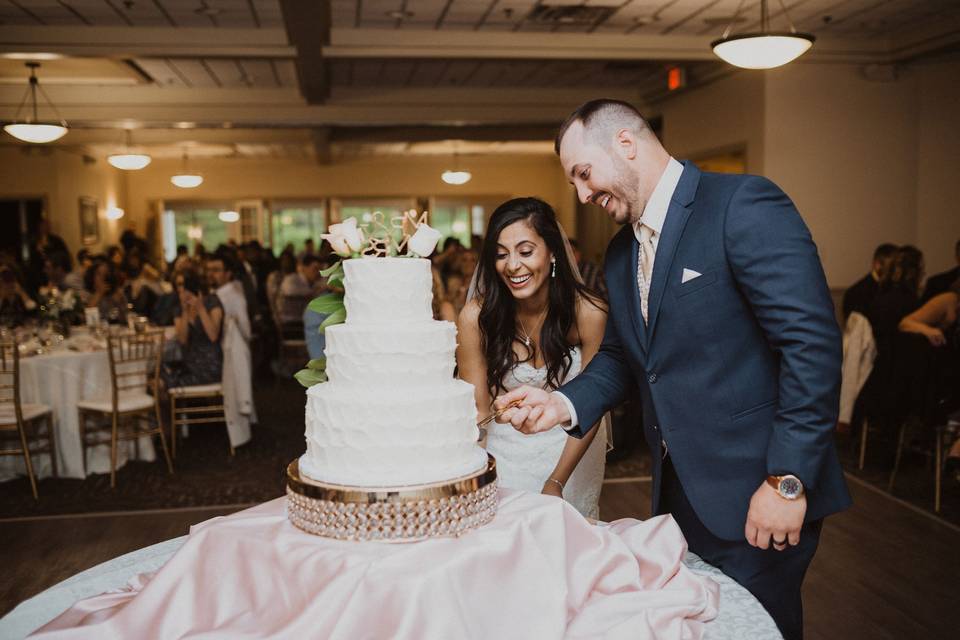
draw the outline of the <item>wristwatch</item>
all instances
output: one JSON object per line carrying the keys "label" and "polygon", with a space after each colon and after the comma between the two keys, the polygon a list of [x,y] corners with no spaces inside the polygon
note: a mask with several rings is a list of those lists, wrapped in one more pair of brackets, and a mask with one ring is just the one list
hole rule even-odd
{"label": "wristwatch", "polygon": [[802,482],[795,475],[783,475],[781,476],[771,475],[767,477],[767,483],[776,490],[781,497],[788,500],[795,500],[803,494],[804,488]]}

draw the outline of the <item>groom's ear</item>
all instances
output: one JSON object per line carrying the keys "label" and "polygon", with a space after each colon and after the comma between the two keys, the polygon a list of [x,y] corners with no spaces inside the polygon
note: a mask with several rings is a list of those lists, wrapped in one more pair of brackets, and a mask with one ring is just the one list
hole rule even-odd
{"label": "groom's ear", "polygon": [[628,160],[633,160],[637,157],[638,149],[637,141],[632,131],[628,129],[624,128],[618,131],[616,135],[616,149]]}

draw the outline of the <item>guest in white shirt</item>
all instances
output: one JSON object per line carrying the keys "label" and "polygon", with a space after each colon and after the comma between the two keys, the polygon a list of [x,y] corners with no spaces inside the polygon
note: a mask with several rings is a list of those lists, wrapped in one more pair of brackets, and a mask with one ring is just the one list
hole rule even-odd
{"label": "guest in white shirt", "polygon": [[250,341],[251,330],[246,297],[242,281],[245,274],[243,264],[227,251],[216,251],[206,262],[206,270],[209,283],[223,306],[223,332],[222,336],[223,364],[222,389],[224,400],[224,409],[231,446],[237,447],[247,442],[251,438],[250,424],[256,422],[256,417],[252,394]]}
{"label": "guest in white shirt", "polygon": [[281,284],[277,302],[278,314],[281,322],[300,322],[305,308],[311,299],[327,291],[326,280],[320,275],[321,267],[320,259],[314,255],[306,255],[300,263],[296,272],[286,275]]}

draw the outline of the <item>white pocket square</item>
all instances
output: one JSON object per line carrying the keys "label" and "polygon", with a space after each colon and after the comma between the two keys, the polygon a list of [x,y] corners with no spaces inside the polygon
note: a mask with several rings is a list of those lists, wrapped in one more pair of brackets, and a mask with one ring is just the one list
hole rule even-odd
{"label": "white pocket square", "polygon": [[681,284],[688,282],[692,280],[701,276],[702,274],[696,271],[690,269],[684,268],[682,274]]}

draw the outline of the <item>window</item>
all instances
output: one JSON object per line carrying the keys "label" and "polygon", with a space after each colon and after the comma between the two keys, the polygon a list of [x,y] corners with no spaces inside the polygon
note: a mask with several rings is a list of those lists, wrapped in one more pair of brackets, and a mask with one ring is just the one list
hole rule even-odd
{"label": "window", "polygon": [[500,204],[509,199],[509,196],[495,197],[436,198],[432,199],[430,213],[430,225],[439,231],[443,236],[441,243],[448,237],[455,237],[466,247],[472,247],[472,235],[482,236],[486,228],[486,223],[492,213]]}
{"label": "window", "polygon": [[218,245],[227,243],[231,236],[230,224],[219,220],[219,212],[233,208],[232,203],[211,201],[205,202],[167,201],[164,205],[163,223],[164,235],[164,254],[168,261],[174,259],[177,245],[186,245],[192,253],[195,246],[201,244],[209,251],[214,250]]}
{"label": "window", "polygon": [[317,249],[321,243],[320,235],[326,232],[327,226],[326,206],[323,201],[310,200],[312,201],[273,201],[270,205],[271,245],[275,254],[279,254],[288,244],[292,244],[297,255],[301,252],[307,239],[313,239]]}

